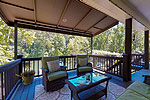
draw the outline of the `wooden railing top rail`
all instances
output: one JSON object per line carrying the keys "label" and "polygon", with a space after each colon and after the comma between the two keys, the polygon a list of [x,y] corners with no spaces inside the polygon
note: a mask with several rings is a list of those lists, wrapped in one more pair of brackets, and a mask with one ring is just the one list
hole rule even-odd
{"label": "wooden railing top rail", "polygon": [[28,58],[22,58],[22,61],[30,61],[37,60],[41,60],[43,58],[41,57],[32,57]]}
{"label": "wooden railing top rail", "polygon": [[59,56],[59,58],[65,58],[76,57],[75,55],[71,56]]}
{"label": "wooden railing top rail", "polygon": [[13,61],[0,66],[0,73],[4,72],[12,68],[20,63],[21,61],[22,60],[18,59]]}
{"label": "wooden railing top rail", "polygon": [[[30,61],[37,60],[41,60],[43,58],[41,57],[31,57],[27,58],[22,58],[22,61]],[[77,56],[59,56],[59,58],[68,58],[75,57]]]}
{"label": "wooden railing top rail", "polygon": [[[123,59],[123,56],[118,56],[120,57],[116,56],[102,55],[89,55],[89,57],[95,57],[106,58],[110,59],[108,58],[113,59],[121,59],[119,60]],[[41,57],[31,57],[27,58],[22,58],[23,61],[28,61],[37,60],[41,60],[43,58]],[[73,56],[59,56],[59,58],[67,58],[76,57],[76,55],[71,55]],[[144,56],[144,54],[131,54],[134,56]]]}
{"label": "wooden railing top rail", "polygon": [[97,57],[104,58],[113,59],[117,59],[122,60],[124,58],[122,57],[111,56],[99,55],[89,55],[89,57]]}
{"label": "wooden railing top rail", "polygon": [[132,54],[132,56],[144,56],[144,54],[142,53],[140,54]]}

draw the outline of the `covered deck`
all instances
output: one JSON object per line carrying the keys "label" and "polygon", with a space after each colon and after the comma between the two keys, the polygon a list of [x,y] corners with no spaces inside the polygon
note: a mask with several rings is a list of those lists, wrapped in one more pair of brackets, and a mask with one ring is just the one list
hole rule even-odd
{"label": "covered deck", "polygon": [[[113,92],[118,91],[110,87],[114,85],[117,86],[123,91],[130,84],[135,81],[143,81],[142,74],[149,74],[149,28],[146,21],[146,26],[143,19],[141,24],[139,25],[140,19],[135,15],[129,14],[121,9],[117,8],[115,0],[110,0],[101,1],[102,3],[96,0],[92,1],[88,0],[52,0],[48,1],[44,0],[32,0],[34,1],[28,0],[15,0],[11,1],[7,0],[0,0],[0,13],[1,17],[5,22],[9,26],[14,27],[14,61],[0,66],[1,84],[1,99],[3,100],[7,99],[20,100],[32,100],[35,98],[36,86],[41,85],[42,83],[41,57],[28,58],[24,58],[22,55],[18,55],[17,50],[18,28],[24,28],[44,31],[51,32],[87,37],[91,38],[91,50],[90,61],[93,65],[93,69],[104,73],[108,75],[113,77],[109,86]],[[126,28],[125,29],[125,51],[123,55],[119,57],[114,56],[110,56],[92,55],[93,45],[93,37],[118,24],[119,21],[125,24]],[[132,26],[134,27],[139,26],[143,26],[139,29],[145,32],[144,50],[144,54],[137,55],[132,53]],[[72,70],[76,70],[77,66],[76,65],[76,56],[59,56],[59,60],[63,62],[63,64],[67,66],[67,70],[70,77],[76,76],[76,71],[69,71]],[[26,64],[28,64],[32,70],[35,70],[34,82],[30,85],[25,86],[22,82],[22,78],[16,77],[16,74],[20,74],[25,71]],[[121,94],[114,95],[115,98]],[[113,97],[112,91],[110,94]],[[119,13],[118,17],[116,13]],[[132,74],[132,71],[136,73]],[[109,9],[113,7],[113,9]]]}

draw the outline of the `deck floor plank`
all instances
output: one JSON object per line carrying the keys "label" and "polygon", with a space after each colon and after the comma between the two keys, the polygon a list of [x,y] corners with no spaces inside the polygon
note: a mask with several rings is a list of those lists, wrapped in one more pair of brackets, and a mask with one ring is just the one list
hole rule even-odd
{"label": "deck floor plank", "polygon": [[35,86],[35,82],[34,82],[30,85],[29,89],[30,87],[28,94],[27,100],[33,100],[34,96]]}
{"label": "deck floor plank", "polygon": [[24,90],[24,85],[22,83],[21,86],[20,86],[15,94],[13,99],[11,100],[20,100],[23,92]]}
{"label": "deck floor plank", "polygon": [[21,97],[21,100],[27,100],[28,95],[30,87],[30,85],[26,85],[25,87],[24,85],[24,90]]}

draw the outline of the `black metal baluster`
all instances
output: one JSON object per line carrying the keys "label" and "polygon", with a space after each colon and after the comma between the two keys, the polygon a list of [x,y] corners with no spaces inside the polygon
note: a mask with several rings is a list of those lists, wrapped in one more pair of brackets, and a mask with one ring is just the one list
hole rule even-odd
{"label": "black metal baluster", "polygon": [[38,61],[38,77],[39,75],[39,59]]}
{"label": "black metal baluster", "polygon": [[25,71],[25,64],[26,64],[24,60],[24,73]]}
{"label": "black metal baluster", "polygon": [[3,89],[3,71],[1,74],[1,96],[2,98],[0,99],[4,100],[4,96]]}

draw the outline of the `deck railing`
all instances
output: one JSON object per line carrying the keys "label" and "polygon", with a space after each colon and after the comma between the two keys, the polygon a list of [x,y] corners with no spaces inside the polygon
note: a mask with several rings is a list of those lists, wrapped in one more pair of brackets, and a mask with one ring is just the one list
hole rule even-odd
{"label": "deck railing", "polygon": [[19,68],[21,61],[22,60],[18,59],[16,60],[11,62],[0,66],[0,78],[1,76],[0,80],[1,84],[0,82],[0,100],[3,100],[7,98],[9,99],[11,97],[10,93],[11,94],[10,92],[14,92],[14,91],[18,84],[21,80],[18,79],[20,78],[16,76],[16,74],[20,74],[20,70]]}
{"label": "deck railing", "polygon": [[[17,86],[20,81],[21,83],[21,79],[18,79],[20,78],[16,76],[16,74],[20,74],[25,71],[25,68],[28,67],[29,67],[29,70],[34,70],[35,72],[35,77],[38,77],[42,75],[42,63],[41,61],[42,57],[27,58],[23,58],[23,56],[21,55],[19,55],[17,60],[11,62],[0,66],[0,84],[1,90],[0,95],[1,93],[0,99],[5,100],[3,99],[8,98],[10,97],[12,92],[14,91]],[[125,55],[124,53],[124,55],[120,57],[112,56],[91,55],[90,56],[89,55],[91,63],[93,64],[93,68],[101,71],[115,75],[123,78],[123,79],[127,77],[128,76],[127,71],[128,73],[127,66],[128,66],[127,63],[128,55]],[[67,66],[67,70],[71,70],[76,69],[76,56],[59,56],[60,64]],[[133,54],[132,57],[132,65],[142,65],[143,61],[144,61],[143,59],[144,55],[137,54]]]}
{"label": "deck railing", "polygon": [[67,70],[72,70],[76,69],[76,56],[59,56],[60,64],[62,61],[62,65],[63,65],[67,66]]}
{"label": "deck railing", "polygon": [[108,73],[121,77],[123,77],[123,57],[108,56],[96,55],[90,55],[91,62],[93,63],[93,67],[98,70]]}
{"label": "deck railing", "polygon": [[145,63],[144,58],[144,54],[132,54],[132,59],[131,64],[132,72],[135,72],[143,68],[144,66],[144,61]]}
{"label": "deck railing", "polygon": [[[29,68],[29,70],[34,70],[35,72],[35,77],[41,76],[42,74],[42,68],[41,70],[42,66],[42,61],[41,63],[42,57],[33,57],[31,58],[22,58],[22,68],[23,66],[22,70],[24,73],[25,69],[25,68]],[[64,65],[67,66],[67,70],[72,70],[76,68],[75,62],[76,60],[76,56],[59,56],[60,64],[60,65]]]}
{"label": "deck railing", "polygon": [[42,64],[41,59],[43,58],[39,57],[36,57],[32,58],[22,58],[22,71],[24,72],[26,69],[27,68],[30,70],[34,70],[35,72],[35,77],[41,76],[42,74],[42,69],[41,71]]}

